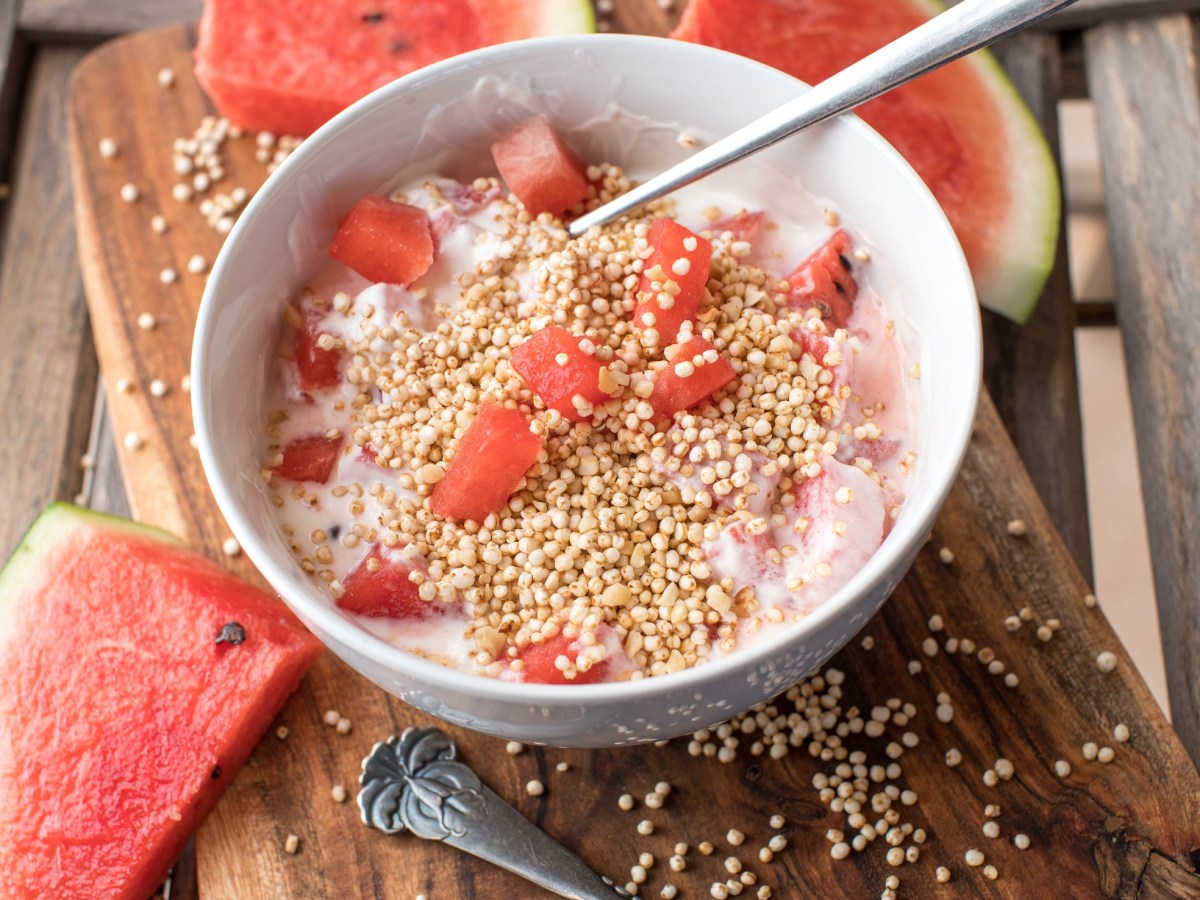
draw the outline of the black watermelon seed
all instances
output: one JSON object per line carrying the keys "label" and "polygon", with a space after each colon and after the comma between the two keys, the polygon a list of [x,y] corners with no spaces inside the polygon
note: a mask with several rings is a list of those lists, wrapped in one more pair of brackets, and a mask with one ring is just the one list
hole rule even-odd
{"label": "black watermelon seed", "polygon": [[246,638],[246,632],[243,626],[235,621],[231,621],[223,625],[215,640],[216,644],[228,643],[236,646],[242,644]]}

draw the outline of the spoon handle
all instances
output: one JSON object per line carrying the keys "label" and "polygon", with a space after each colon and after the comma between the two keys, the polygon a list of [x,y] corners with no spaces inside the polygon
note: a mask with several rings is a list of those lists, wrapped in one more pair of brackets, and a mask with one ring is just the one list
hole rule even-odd
{"label": "spoon handle", "polygon": [[1016,32],[1071,4],[1075,0],[965,0],[823,81],[797,97],[597,209],[575,220],[568,229],[573,236],[580,236],[590,227],[605,223],[775,143],[804,128],[847,111],[909,81]]}
{"label": "spoon handle", "polygon": [[364,761],[358,803],[364,824],[388,834],[407,832],[421,838],[441,841],[508,870],[560,896],[574,900],[620,900],[632,895],[593,870],[581,859],[520,814],[482,783],[473,770],[457,759],[457,749],[452,739],[437,728],[406,729],[401,736],[377,743]]}

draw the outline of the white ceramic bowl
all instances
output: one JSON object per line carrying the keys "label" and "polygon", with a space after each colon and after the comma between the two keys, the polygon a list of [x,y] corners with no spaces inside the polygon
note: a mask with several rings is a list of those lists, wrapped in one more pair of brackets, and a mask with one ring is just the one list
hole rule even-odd
{"label": "white ceramic bowl", "polygon": [[444,668],[388,645],[334,607],[304,575],[280,535],[258,473],[267,374],[279,337],[282,307],[325,252],[339,220],[360,196],[406,173],[429,172],[436,167],[480,172],[491,140],[536,110],[546,112],[586,156],[644,168],[679,150],[676,128],[624,129],[639,116],[714,139],[796,95],[801,83],[768,67],[706,47],[663,39],[609,35],[538,39],[488,48],[431,66],[386,86],[348,109],[307,140],[272,177],[244,211],[211,272],[198,321],[192,363],[193,414],[204,467],[226,521],[250,558],[305,624],[340,657],[383,689],[447,721],[506,738],[568,746],[609,746],[669,738],[718,722],[772,696],[820,666],[869,620],[910,566],[951,486],[968,442],[977,401],[981,358],[977,305],[969,273],[955,236],[931,194],[898,154],[862,122],[848,117],[806,132],[768,150],[753,162],[791,172],[815,195],[829,200],[868,240],[893,274],[904,317],[920,339],[920,459],[903,514],[879,551],[840,592],[799,624],[705,666],[643,681],[565,687],[508,683]]}

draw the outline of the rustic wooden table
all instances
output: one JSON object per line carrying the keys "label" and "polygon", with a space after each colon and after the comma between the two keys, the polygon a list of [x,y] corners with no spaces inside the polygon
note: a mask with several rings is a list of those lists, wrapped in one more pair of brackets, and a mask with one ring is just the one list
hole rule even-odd
{"label": "rustic wooden table", "polygon": [[[1135,708],[1153,702],[1135,673],[1123,676],[1119,687],[1081,672],[1088,663],[1030,663],[1025,678],[1063,678],[1064,707],[1102,719],[1117,709],[1159,738],[1144,753],[1147,784],[1115,776],[1055,794],[1054,779],[1030,778],[1024,803],[1070,809],[1084,855],[1061,862],[1073,895],[1141,896],[1198,896],[1200,782],[1188,760],[1200,761],[1200,692],[1194,674],[1200,654],[1200,556],[1196,542],[1200,493],[1200,380],[1195,361],[1200,338],[1200,80],[1197,66],[1196,0],[1081,0],[1075,7],[999,48],[1000,57],[1055,146],[1058,99],[1088,96],[1096,103],[1117,293],[1111,302],[1079,304],[1068,283],[1066,245],[1033,321],[1023,328],[985,314],[987,384],[1011,446],[986,403],[965,481],[946,513],[950,521],[1037,504],[1011,452],[1014,445],[1062,543],[1046,528],[1046,554],[1032,563],[984,535],[976,548],[957,547],[965,569],[996,581],[995,594],[1030,591],[1041,581],[1068,593],[1091,574],[1073,328],[1120,326],[1128,363],[1175,739],[1155,711]],[[77,256],[67,121],[87,119],[88,110],[68,109],[71,75],[89,48],[111,36],[197,18],[200,4],[191,0],[0,0],[0,176],[7,199],[0,203],[0,366],[5,376],[0,415],[9,432],[0,446],[0,557],[6,556],[46,501],[79,497],[90,506],[120,513],[131,509],[113,437]],[[256,813],[246,782],[258,789],[270,779],[253,761],[195,850],[185,854],[174,880],[172,897],[311,896],[316,876],[279,873],[279,861],[256,846],[246,855],[287,890],[248,892],[270,881],[225,874],[243,836],[227,825],[236,812]],[[855,895],[878,894],[888,868],[861,863],[861,878],[819,875],[793,859],[788,874],[775,875],[776,896],[790,896],[787,885],[821,885]],[[620,871],[630,854],[608,856],[561,807],[522,807],[596,863]],[[1035,896],[1044,865],[1020,861],[995,883],[959,878],[951,886],[985,895]],[[610,21],[614,29],[661,34],[677,15],[645,0],[618,0]],[[444,855],[430,864],[452,879],[432,896],[486,895],[490,881]],[[921,601],[943,575],[925,560],[903,597],[915,622],[940,608]],[[344,895],[411,896],[424,878],[387,887],[371,866]],[[561,758],[614,786],[620,782],[611,759],[577,753],[537,758],[539,767]],[[958,691],[979,690],[979,720],[1028,710],[987,708],[995,691],[964,674]],[[791,804],[789,817],[826,828],[816,796]],[[793,793],[788,780],[812,777],[799,764],[768,785],[785,806]],[[511,800],[529,772],[493,767]],[[904,631],[895,600],[869,632]],[[988,471],[1014,475],[1011,504],[1003,501],[1006,486],[985,483]],[[1103,620],[1079,627],[1092,640],[1108,635]],[[700,791],[710,776],[680,773],[680,781]],[[383,722],[403,707],[375,700]],[[752,765],[740,773],[747,784],[761,778]],[[930,780],[928,793],[959,791]],[[958,828],[961,817],[944,820],[943,833]],[[767,802],[761,784],[748,806]],[[904,653],[886,663],[902,674]],[[118,94],[107,99],[117,109],[130,99]],[[828,863],[823,837],[812,847]],[[334,873],[336,853],[330,847],[325,865]],[[153,135],[155,124],[142,122],[138,133]],[[1068,613],[1063,626],[1073,626],[1080,613]],[[665,766],[685,765],[679,752]],[[1044,840],[1055,839],[1043,816]],[[165,147],[176,133],[156,135]],[[979,791],[962,787],[963,800]]]}

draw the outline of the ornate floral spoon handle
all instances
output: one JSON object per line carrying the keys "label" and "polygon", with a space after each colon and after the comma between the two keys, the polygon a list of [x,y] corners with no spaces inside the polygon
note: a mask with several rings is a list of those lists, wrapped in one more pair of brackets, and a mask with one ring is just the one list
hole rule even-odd
{"label": "ornate floral spoon handle", "polygon": [[453,740],[436,728],[406,729],[402,735],[377,744],[364,761],[358,803],[365,825],[393,835],[406,830],[421,838],[439,840],[507,869],[561,896],[581,900],[610,900],[632,896],[593,870],[585,862],[542,831],[486,787],[469,767],[456,759],[457,751]]}

